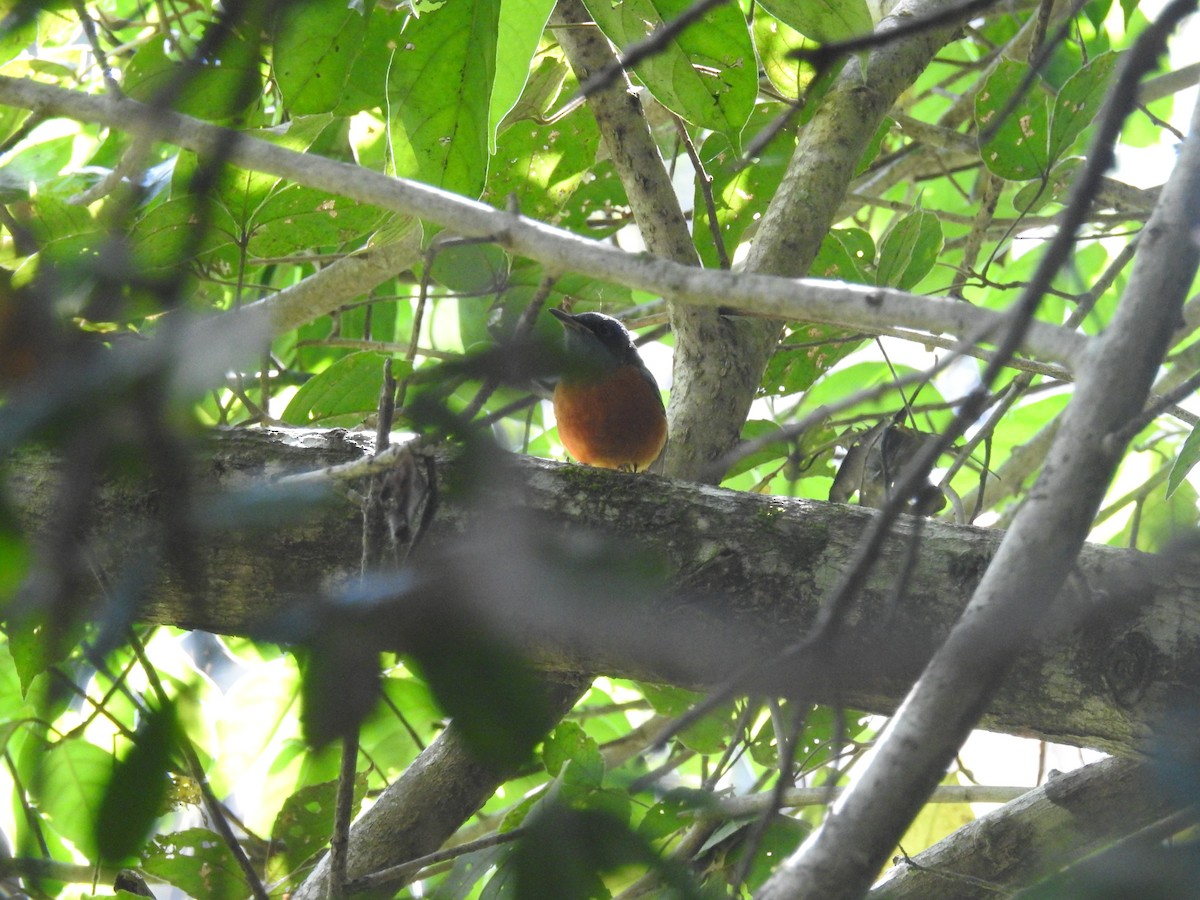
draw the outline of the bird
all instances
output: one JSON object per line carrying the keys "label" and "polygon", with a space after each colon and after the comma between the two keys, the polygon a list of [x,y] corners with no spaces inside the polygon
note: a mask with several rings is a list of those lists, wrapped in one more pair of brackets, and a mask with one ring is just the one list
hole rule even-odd
{"label": "bird", "polygon": [[552,396],[561,441],[572,458],[587,465],[631,472],[643,471],[658,458],[667,439],[666,413],[657,383],[641,358],[629,332],[619,320],[604,314],[592,312],[573,314],[557,308],[548,310],[564,328],[567,367]]}

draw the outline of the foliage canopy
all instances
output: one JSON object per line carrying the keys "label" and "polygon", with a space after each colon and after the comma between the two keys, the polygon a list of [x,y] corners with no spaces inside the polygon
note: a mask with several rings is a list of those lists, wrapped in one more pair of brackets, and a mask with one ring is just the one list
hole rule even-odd
{"label": "foliage canopy", "polygon": [[[396,587],[370,583],[251,637],[133,626],[158,565],[191,578],[187,546],[207,528],[191,486],[191,459],[216,426],[356,427],[377,413],[386,360],[400,385],[397,428],[465,446],[476,488],[501,448],[562,459],[551,410],[529,388],[557,368],[558,325],[538,311],[548,305],[614,312],[644,337],[643,353],[667,383],[664,359],[676,348],[676,407],[703,405],[684,377],[702,342],[685,353],[666,298],[647,291],[658,224],[633,195],[638,167],[671,179],[690,228],[692,263],[730,275],[726,322],[764,321],[756,296],[735,279],[798,171],[793,154],[849,78],[874,88],[877,47],[852,44],[880,24],[866,0],[689,3],[684,0],[585,0],[586,16],[630,65],[582,73],[562,0],[520,0],[225,2],[4,3],[0,54],[0,476],[49,447],[60,461],[61,488],[40,543],[15,490],[0,494],[0,594],[7,624],[0,656],[0,744],[15,803],[3,820],[18,858],[54,861],[32,884],[40,896],[77,896],[90,879],[68,865],[130,866],[196,897],[281,896],[305,883],[333,831],[339,741],[354,736],[359,750],[351,791],[354,808],[393,782],[453,719],[507,777],[451,843],[497,836],[466,855],[430,862],[397,897],[634,896],[634,888],[701,898],[753,894],[826,815],[822,804],[784,815],[729,815],[717,801],[722,790],[769,794],[781,768],[804,787],[847,784],[873,741],[876,723],[851,710],[742,697],[722,703],[651,752],[655,731],[699,699],[683,688],[600,677],[556,724],[539,678],[470,623],[452,634],[379,624],[369,605]],[[954,26],[931,60],[912,52],[911,75],[880,122],[864,116],[851,179],[806,187],[835,213],[807,250],[811,277],[912,294],[921,326],[863,325],[858,313],[805,315],[806,293],[783,318],[734,430],[748,443],[720,464],[720,484],[737,491],[885,504],[895,471],[933,435],[949,431],[968,391],[985,389],[984,412],[939,460],[933,509],[948,522],[1007,525],[1036,474],[1071,393],[1078,356],[1014,356],[995,383],[980,385],[990,352],[954,325],[955,305],[1006,314],[1031,279],[1079,173],[1109,151],[1090,147],[1132,47],[1151,25],[1136,1],[1093,0],[1050,14],[1051,4],[973,4],[970,20],[921,21],[952,4],[916,3],[917,32]],[[1127,182],[1177,141],[1175,96],[1197,78],[1162,68],[1140,72],[1140,104],[1121,129],[1120,170],[1105,177],[1037,309],[1037,321],[1075,335],[1100,335],[1117,309],[1156,190]],[[1154,552],[1197,523],[1195,415],[1168,403],[1132,439],[1091,539]],[[481,204],[629,252],[607,281],[587,273],[585,245],[538,243],[519,253],[504,233],[460,235],[447,215],[421,215],[391,195],[362,203],[365,181],[279,175],[272,165],[241,167],[233,131],[265,145],[433,186],[454,214]],[[136,550],[100,589],[76,534],[85,532],[100,483],[135,478],[153,490],[153,528],[119,536]],[[638,90],[628,127],[646,128],[658,155],[624,162],[620,135],[590,111],[606,77]],[[1154,391],[1164,396],[1194,374],[1196,317],[1189,306]],[[974,816],[965,803],[927,807],[903,848],[913,853]],[[244,495],[229,520],[239,525],[304,514],[304,496]],[[655,590],[660,563],[628,556],[628,592]],[[170,110],[231,131],[175,139]],[[598,574],[594,559],[550,574],[583,584]],[[385,268],[365,284],[345,265],[382,259]],[[145,104],[135,113],[105,103],[123,97]],[[109,600],[102,616],[84,599],[98,592]]]}

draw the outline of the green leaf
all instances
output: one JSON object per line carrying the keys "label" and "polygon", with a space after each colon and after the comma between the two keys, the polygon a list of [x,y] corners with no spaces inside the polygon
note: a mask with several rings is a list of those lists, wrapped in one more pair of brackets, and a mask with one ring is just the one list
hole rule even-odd
{"label": "green leaf", "polygon": [[333,112],[340,116],[349,116],[361,111],[385,106],[383,88],[390,81],[391,69],[398,54],[398,38],[411,17],[408,5],[398,5],[396,9],[375,5],[367,19],[366,30],[343,88],[342,99]]}
{"label": "green leaf", "polygon": [[875,262],[875,244],[869,232],[859,228],[843,229],[833,229],[827,234],[809,271],[811,277],[865,284],[871,283],[865,270]]}
{"label": "green leaf", "polygon": [[[236,245],[228,229],[229,223],[226,210],[205,197],[190,194],[167,200],[152,207],[134,223],[130,233],[133,258],[142,271],[174,269],[200,261],[212,264],[222,262],[229,266],[236,265],[239,255]],[[215,222],[221,223],[227,227],[212,227]],[[199,228],[200,223],[209,223],[209,227]]]}
{"label": "green leaf", "polygon": [[1200,459],[1200,426],[1195,426],[1184,442],[1168,476],[1166,492],[1166,498],[1170,498],[1185,481],[1188,474]]}
{"label": "green leaf", "polygon": [[[603,780],[605,767],[598,745],[577,722],[563,721],[544,740],[542,752],[542,760],[548,773],[554,778],[562,774],[577,788],[595,789],[600,787]],[[562,772],[569,763],[569,772]]]}
{"label": "green leaf", "polygon": [[776,352],[768,363],[762,382],[762,390],[769,395],[788,395],[808,390],[816,381],[836,363],[862,345],[863,339],[847,340],[852,334],[837,326],[813,324],[796,325],[787,336],[780,351]]}
{"label": "green leaf", "polygon": [[341,103],[349,74],[362,46],[373,2],[365,4],[365,9],[356,9],[353,4],[327,2],[322,0],[282,5],[280,20],[275,32],[272,51],[272,71],[286,106],[293,116],[333,111]]}
{"label": "green leaf", "polygon": [[34,680],[51,666],[67,659],[71,651],[82,639],[84,626],[79,622],[47,621],[40,611],[31,612],[9,621],[7,625],[8,645],[19,675],[23,694],[27,693]]}
{"label": "green leaf", "polygon": [[[496,152],[496,137],[501,123],[517,103],[530,76],[530,67],[554,4],[554,0],[505,0],[500,9],[496,50],[496,67],[489,108],[489,151]],[[560,72],[557,82],[561,86],[561,75],[567,69],[558,61],[548,57],[545,61]]]}
{"label": "green leaf", "polygon": [[529,834],[519,842],[509,860],[515,876],[516,892],[510,896],[583,900],[610,895],[600,875],[632,865],[649,866],[665,884],[664,896],[689,900],[702,896],[688,870],[680,862],[660,858],[647,839],[633,831],[619,818],[601,810],[575,810],[554,804],[528,823]]}
{"label": "green leaf", "polygon": [[[501,132],[521,121],[531,119],[536,120],[546,116],[561,93],[570,73],[570,67],[566,62],[554,56],[548,56],[542,58],[530,73],[519,97],[504,114],[500,122],[495,125],[497,132]],[[491,149],[494,156],[498,147],[493,146]]]}
{"label": "green leaf", "polygon": [[585,109],[581,109],[556,122],[543,125],[528,119],[513,123],[498,137],[496,161],[490,170],[483,200],[495,206],[506,206],[511,196],[523,214],[593,237],[605,235],[616,229],[591,223],[591,218],[626,202],[624,190],[614,173],[611,162],[596,164],[596,154],[600,144],[599,132],[594,117]]}
{"label": "green leaf", "polygon": [[759,0],[759,4],[770,13],[800,33],[823,43],[843,40],[871,32],[874,27],[874,22],[866,0]]}
{"label": "green leaf", "polygon": [[[653,96],[667,108],[692,124],[724,133],[734,143],[752,112],[758,91],[756,55],[745,18],[736,4],[721,4],[706,13],[658,51],[635,65],[633,70]],[[691,0],[626,0],[615,4],[607,0],[588,0],[585,4],[603,33],[623,51],[689,10]]]}
{"label": "green leaf", "polygon": [[251,255],[260,258],[269,258],[321,247],[336,247],[356,239],[363,240],[384,218],[386,213],[379,208],[310,188],[290,184],[272,192],[252,214],[249,221],[250,238],[247,249]]}
{"label": "green leaf", "polygon": [[514,652],[487,635],[461,633],[456,635],[413,635],[418,645],[412,652],[439,703],[461,731],[464,741],[478,757],[502,768],[514,768],[526,761],[535,744],[544,736],[549,725],[544,685]]}
{"label": "green leaf", "polygon": [[[271,840],[274,845],[283,848],[289,871],[295,871],[328,844],[333,828],[338,787],[337,780],[303,787],[288,797],[275,819],[271,832]],[[363,771],[355,776],[353,809],[357,810],[367,791],[367,775]]]}
{"label": "green leaf", "polygon": [[646,813],[639,824],[637,830],[640,835],[651,841],[662,839],[676,832],[695,821],[697,812],[714,811],[717,805],[715,796],[709,791],[681,788],[668,791],[662,800],[654,804]]}
{"label": "green leaf", "polygon": [[[26,704],[19,676],[8,643],[4,640],[0,645],[0,722],[13,723],[32,714],[32,704]],[[11,731],[5,733],[0,741],[0,753],[8,749],[7,741],[13,735]]]}
{"label": "green leaf", "polygon": [[731,702],[718,707],[678,734],[677,739],[682,745],[700,754],[716,754],[724,752],[732,735],[735,722],[735,705]]}
{"label": "green leaf", "polygon": [[[8,603],[24,580],[32,562],[32,555],[28,546],[15,519],[15,514],[4,501],[4,497],[0,494],[0,610],[6,609]],[[0,478],[4,477],[5,471],[0,467]],[[0,651],[4,656],[8,656],[7,652]]]}
{"label": "green leaf", "polygon": [[[37,7],[31,3],[19,3],[10,1],[0,5],[0,10],[6,18],[4,23],[9,26],[0,35],[0,64],[6,63],[18,55],[37,39],[37,21],[31,14]],[[12,15],[24,6],[24,14],[17,16]]]}
{"label": "green leaf", "polygon": [[71,161],[75,140],[72,134],[39,142],[31,146],[21,145],[26,148],[4,158],[4,163],[0,167],[0,189],[8,196],[13,198],[26,196],[31,185],[41,185],[57,177]]}
{"label": "green leaf", "polygon": [[142,102],[161,102],[163,97],[171,97],[171,109],[213,122],[222,122],[242,114],[253,104],[261,103],[263,95],[257,45],[229,34],[221,45],[219,61],[201,63],[184,79],[180,80],[182,58],[167,55],[167,41],[151,40],[143,42],[125,68],[122,86],[127,95]]}
{"label": "green leaf", "polygon": [[[1131,547],[1147,552],[1156,553],[1161,552],[1182,535],[1194,532],[1197,525],[1197,492],[1185,478],[1172,488],[1169,484],[1158,485],[1141,502],[1140,508],[1119,535],[1111,541],[1114,545]],[[1136,544],[1133,538],[1136,525]]]}
{"label": "green leaf", "polygon": [[895,222],[883,239],[880,246],[880,256],[876,275],[878,284],[909,290],[924,278],[932,270],[943,247],[943,235],[940,221],[934,213],[916,209]]}
{"label": "green leaf", "polygon": [[[324,371],[307,381],[296,393],[282,414],[281,419],[286,424],[307,426],[319,421],[327,422],[335,417],[355,417],[360,420],[378,408],[379,392],[382,387],[384,355],[369,350],[350,354],[336,361]],[[393,372],[400,379],[410,370],[409,364],[393,359]]]}
{"label": "green leaf", "polygon": [[983,161],[991,171],[1003,178],[1016,181],[1029,180],[1047,174],[1050,167],[1049,140],[1049,105],[1042,83],[1037,78],[1003,120],[998,119],[1019,90],[1029,66],[1005,59],[1000,62],[975,99],[976,126],[983,132],[995,129],[994,136],[981,149]]}
{"label": "green leaf", "polygon": [[[724,134],[714,133],[706,138],[698,149],[711,184],[709,189],[713,197],[721,241],[731,260],[750,229],[761,217],[778,188],[795,148],[795,136],[784,129],[761,152],[753,165],[744,165],[734,142]],[[695,216],[693,238],[700,256],[707,267],[716,268],[719,261],[702,186],[698,178],[694,200]],[[746,128],[748,134],[770,125],[771,120],[781,112],[781,106],[765,103],[756,108]]]}
{"label": "green leaf", "polygon": [[169,784],[168,771],[177,736],[177,726],[174,704],[169,704],[165,708],[152,710],[138,729],[132,749],[112,769],[94,825],[94,840],[102,861],[121,863],[131,858],[138,852],[149,835],[156,819],[162,814]]}
{"label": "green leaf", "polygon": [[[678,740],[686,746],[700,753],[721,752],[729,735],[733,705],[725,704],[703,717],[679,735]],[[676,687],[638,683],[643,695],[659,715],[679,716],[688,710],[702,695]]]}
{"label": "green leaf", "polygon": [[752,24],[752,35],[762,68],[773,86],[786,97],[799,98],[812,78],[813,68],[805,62],[794,57],[791,52],[810,43],[799,31],[762,9],[756,9]]}
{"label": "green leaf", "polygon": [[98,849],[94,827],[97,820],[106,788],[114,769],[114,759],[109,753],[81,739],[66,739],[50,747],[41,757],[39,775],[26,783],[43,814],[57,832],[80,848],[91,860],[96,858]]}
{"label": "green leaf", "polygon": [[1071,157],[1058,163],[1051,172],[1049,179],[1033,181],[1023,187],[1013,196],[1012,205],[1017,212],[1030,215],[1035,214],[1049,204],[1062,202],[1068,194],[1076,173],[1082,167],[1084,160],[1078,157]]}
{"label": "green leaf", "polygon": [[696,702],[704,696],[696,692],[671,686],[639,682],[638,687],[644,698],[653,708],[657,714],[667,716],[679,716],[686,712]]}
{"label": "green leaf", "polygon": [[238,864],[223,840],[214,832],[201,828],[194,828],[161,836],[153,840],[142,857],[141,868],[148,874],[168,882],[193,897],[202,897],[208,900],[231,900],[244,897],[250,892]]}
{"label": "green leaf", "polygon": [[1077,137],[1093,120],[1108,98],[1108,90],[1114,70],[1122,54],[1109,52],[1095,58],[1069,78],[1059,92],[1054,104],[1052,115],[1049,146],[1049,159],[1056,161],[1071,149]]}
{"label": "green leaf", "polygon": [[[439,248],[433,256],[430,274],[435,281],[454,292],[469,295],[497,293],[504,288],[511,260],[503,249],[492,244],[478,243],[452,243]],[[478,301],[477,297],[465,298]]]}
{"label": "green leaf", "polygon": [[[809,823],[789,816],[775,814],[772,818],[755,847],[756,853],[746,876],[746,888],[755,892],[779,866],[780,861],[787,859],[809,835],[813,829]],[[730,864],[739,866],[748,846],[745,841],[739,841],[729,857]]]}
{"label": "green leaf", "polygon": [[450,2],[409,22],[397,39],[398,45],[388,76],[388,116],[391,124],[392,152],[396,173],[470,197],[478,197],[483,190],[489,163],[489,109],[496,62],[499,0],[475,0],[471,2]]}

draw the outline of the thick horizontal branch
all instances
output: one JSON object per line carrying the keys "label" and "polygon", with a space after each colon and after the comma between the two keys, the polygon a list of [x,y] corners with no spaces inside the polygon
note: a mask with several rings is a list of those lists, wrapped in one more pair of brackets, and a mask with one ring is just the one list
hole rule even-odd
{"label": "thick horizontal branch", "polygon": [[[552,672],[593,672],[705,688],[806,631],[873,513],[857,507],[759,496],[692,484],[510,457],[499,482],[468,503],[456,487],[444,489],[434,529],[423,548],[422,581],[403,596],[394,616],[402,625],[433,609],[461,626],[464,616]],[[1200,699],[1200,571],[1192,562],[1088,545],[1056,608],[1062,616],[1022,657],[984,722],[987,728],[1131,753],[1182,704]],[[279,476],[361,458],[365,451],[344,433],[232,431],[215,436],[200,466],[201,487],[214,496],[197,504],[193,517],[208,530],[188,548],[195,556],[188,580],[166,565],[140,616],[142,620],[227,633],[262,635],[283,614],[312,609],[313,595],[355,576],[359,566],[361,530],[359,511],[342,497],[300,507],[312,486],[267,489]],[[847,643],[818,671],[808,673],[816,692],[870,712],[892,712],[959,614],[999,544],[999,532],[908,520],[885,546],[879,566],[847,622]],[[109,484],[103,489],[87,549],[112,586],[126,565],[145,565],[151,543],[136,536],[154,533],[154,497],[142,484]],[[46,455],[27,450],[7,467],[14,496],[30,529],[49,520],[56,474]],[[441,460],[438,471],[447,486],[486,474],[465,471],[465,463]],[[914,540],[919,542],[917,562],[900,598],[895,582]],[[779,690],[789,676],[780,672],[754,683],[758,690]],[[1084,626],[1067,631],[1066,619]]]}
{"label": "thick horizontal branch", "polygon": [[1092,854],[1136,830],[1147,827],[1187,806],[1186,794],[1165,790],[1164,779],[1148,765],[1136,760],[1109,758],[1065,774],[1053,774],[1048,782],[1008,804],[973,821],[912,859],[900,861],[869,894],[870,900],[986,900],[1007,895]]}
{"label": "thick horizontal branch", "polygon": [[[300,153],[180,114],[155,110],[127,98],[89,95],[22,79],[0,76],[0,103],[30,109],[43,115],[93,123],[180,146],[203,155],[215,156],[245,169],[273,174],[294,182],[439,224],[466,237],[482,237],[542,263],[552,271],[577,273],[700,306],[733,307],[755,314],[865,329],[904,327],[965,337],[988,333],[1003,334],[1004,315],[956,301],[931,299],[896,290],[812,279],[786,279],[754,274],[705,270],[642,254],[634,254],[436,188],[315,155]],[[1027,332],[1020,349],[1041,359],[1075,367],[1087,342],[1082,334],[1037,321]]]}

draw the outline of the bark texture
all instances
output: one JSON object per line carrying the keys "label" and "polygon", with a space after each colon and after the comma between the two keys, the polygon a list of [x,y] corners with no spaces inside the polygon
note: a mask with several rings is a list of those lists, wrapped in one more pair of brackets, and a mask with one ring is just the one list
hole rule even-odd
{"label": "bark texture", "polygon": [[[710,686],[807,629],[873,513],[863,508],[752,495],[648,476],[632,476],[526,458],[512,458],[506,479],[481,501],[462,498],[463,463],[444,457],[438,465],[444,498],[420,566],[438,575],[439,597],[478,598],[466,612],[552,673],[598,672],[700,688]],[[1054,609],[1018,660],[983,721],[984,727],[1125,753],[1136,751],[1180,703],[1200,701],[1200,564],[1189,550],[1167,558],[1087,544]],[[365,457],[367,438],[336,431],[228,431],[213,435],[197,467],[201,493],[192,516],[204,527],[191,550],[193,581],[160,560],[156,585],[136,614],[141,620],[226,633],[261,635],[285,613],[301,611],[322,591],[358,577],[361,521],[356,505],[328,489],[270,486],[280,476]],[[953,624],[994,556],[1003,533],[976,528],[909,521],[891,538],[852,616],[837,669],[805,673],[830,698],[836,691],[852,708],[890,713]],[[133,536],[152,532],[157,496],[133,480],[105,484],[84,540],[105,585],[119,584],[130,565],[143,565],[152,545]],[[23,519],[31,527],[50,521],[59,473],[45,453],[26,449],[6,470]],[[793,673],[760,673],[755,686],[787,694]],[[109,615],[116,600],[97,583],[93,599],[97,616]],[[896,580],[917,540],[913,574],[898,596]],[[245,511],[268,499],[272,513],[248,519]]]}
{"label": "bark texture", "polygon": [[992,900],[1039,880],[1100,850],[1124,836],[1155,823],[1186,805],[1186,797],[1170,797],[1163,784],[1146,764],[1127,759],[1110,758],[1065,774],[1052,774],[1048,782],[1008,804],[973,821],[909,861],[900,861],[867,896],[873,900]]}

